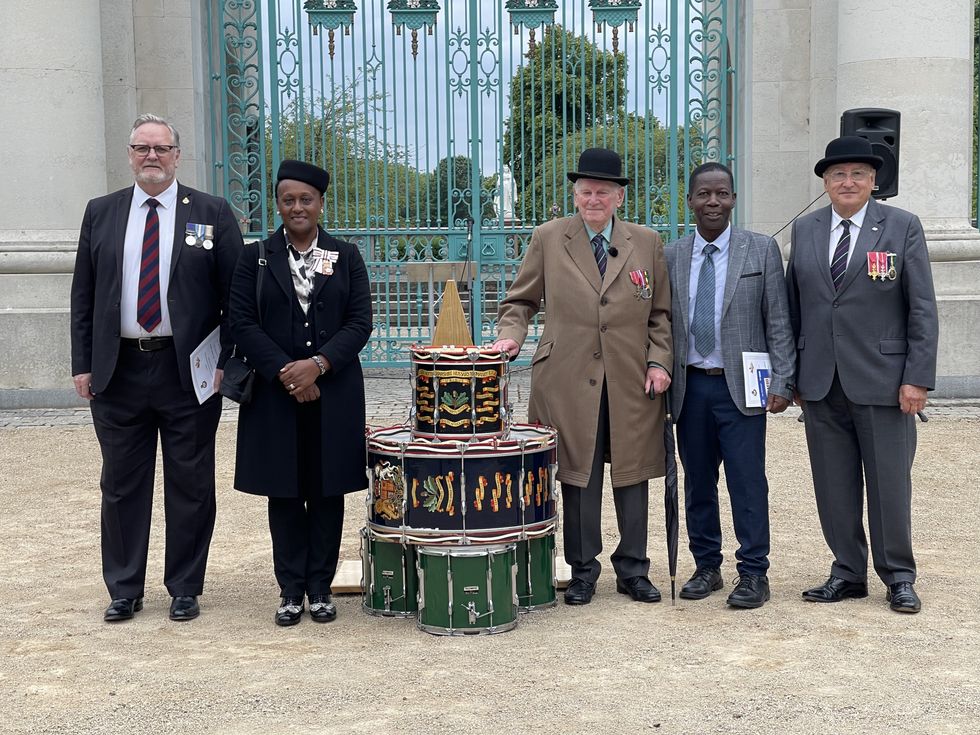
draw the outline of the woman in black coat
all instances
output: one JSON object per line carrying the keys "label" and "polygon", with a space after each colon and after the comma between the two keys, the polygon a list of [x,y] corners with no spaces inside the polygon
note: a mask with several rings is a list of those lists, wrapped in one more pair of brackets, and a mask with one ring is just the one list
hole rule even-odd
{"label": "woman in black coat", "polygon": [[[317,225],[330,175],[322,169],[299,161],[282,161],[277,177],[276,204],[284,225],[265,241],[265,265],[259,262],[257,245],[247,245],[240,258],[232,282],[230,302],[231,330],[237,346],[257,373],[252,400],[239,411],[235,487],[240,491],[267,496],[275,572],[283,596],[274,620],[279,626],[298,623],[304,611],[304,595],[309,598],[311,618],[326,623],[337,617],[330,590],[338,562],[345,494],[366,488],[364,376],[357,356],[370,337],[372,314],[368,274],[356,246],[333,238]],[[262,274],[258,295],[256,283],[261,268]]]}

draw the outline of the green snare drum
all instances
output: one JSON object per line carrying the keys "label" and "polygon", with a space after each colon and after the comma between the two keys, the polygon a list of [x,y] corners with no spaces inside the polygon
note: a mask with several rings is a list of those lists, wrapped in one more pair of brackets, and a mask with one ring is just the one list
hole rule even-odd
{"label": "green snare drum", "polygon": [[527,612],[552,607],[557,604],[555,565],[556,549],[554,532],[543,536],[520,541],[516,543],[517,571],[516,583],[519,609],[523,612]]}
{"label": "green snare drum", "polygon": [[392,617],[415,617],[418,609],[418,580],[416,566],[416,546],[404,545],[399,541],[382,539],[366,528],[361,528],[362,585],[363,607],[368,614]]}
{"label": "green snare drum", "polygon": [[424,631],[438,635],[494,634],[512,629],[517,625],[516,565],[516,546],[512,544],[476,546],[418,546],[419,608],[418,627]]}

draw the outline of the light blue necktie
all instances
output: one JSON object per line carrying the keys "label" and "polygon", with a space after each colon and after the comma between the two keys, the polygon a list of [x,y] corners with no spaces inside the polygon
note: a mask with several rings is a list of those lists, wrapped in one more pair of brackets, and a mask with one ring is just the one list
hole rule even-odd
{"label": "light blue necktie", "polygon": [[699,355],[706,356],[713,351],[715,344],[715,274],[712,254],[719,249],[714,245],[708,242],[703,249],[704,259],[700,269],[694,311],[691,324],[691,332],[694,338],[694,346]]}

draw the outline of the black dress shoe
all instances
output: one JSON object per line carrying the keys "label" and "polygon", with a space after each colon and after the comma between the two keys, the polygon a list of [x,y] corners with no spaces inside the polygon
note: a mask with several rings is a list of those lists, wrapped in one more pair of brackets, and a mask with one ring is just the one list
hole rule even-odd
{"label": "black dress shoe", "polygon": [[175,621],[186,621],[194,619],[198,617],[200,613],[200,609],[196,596],[175,596],[172,600],[169,612],[169,619]]}
{"label": "black dress shoe", "polygon": [[727,599],[727,604],[734,607],[743,608],[759,608],[770,599],[770,589],[767,577],[758,575],[741,575],[735,588]]}
{"label": "black dress shoe", "polygon": [[886,596],[892,610],[904,613],[918,613],[921,609],[921,602],[911,582],[904,581],[894,583],[890,585]]}
{"label": "black dress shoe", "polygon": [[661,594],[657,588],[645,577],[641,576],[636,576],[625,579],[617,579],[617,592],[623,594],[627,594],[635,601],[649,603],[659,602],[661,599]]}
{"label": "black dress shoe", "polygon": [[141,611],[143,607],[143,596],[136,598],[121,598],[113,599],[107,608],[104,613],[104,621],[109,622],[117,622],[132,619],[135,613]]}
{"label": "black dress shoe", "polygon": [[313,621],[320,623],[332,622],[337,616],[337,609],[333,602],[330,594],[315,594],[309,596],[309,606],[310,616]]}
{"label": "black dress shoe", "polygon": [[679,596],[683,599],[699,600],[707,598],[713,591],[721,590],[724,585],[722,577],[718,568],[710,567],[699,567],[689,581],[682,586]]}
{"label": "black dress shoe", "polygon": [[850,582],[841,578],[831,575],[825,583],[819,586],[803,591],[802,596],[805,600],[824,603],[838,602],[848,598],[865,598],[868,594],[866,582]]}
{"label": "black dress shoe", "polygon": [[564,593],[564,600],[567,605],[584,605],[590,603],[595,593],[595,583],[591,583],[579,578],[573,578],[570,582]]}
{"label": "black dress shoe", "polygon": [[283,597],[275,616],[275,623],[280,626],[291,626],[297,624],[300,620],[304,611],[304,602],[303,597]]}

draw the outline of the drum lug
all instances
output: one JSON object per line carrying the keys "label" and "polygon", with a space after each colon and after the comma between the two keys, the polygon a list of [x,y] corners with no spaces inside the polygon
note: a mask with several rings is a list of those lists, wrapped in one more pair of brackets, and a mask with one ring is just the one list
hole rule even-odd
{"label": "drum lug", "polygon": [[470,625],[475,625],[478,621],[481,616],[477,611],[475,602],[471,601],[464,606],[468,616],[468,621]]}
{"label": "drum lug", "polygon": [[383,589],[384,605],[384,609],[386,613],[391,611],[392,596],[391,598],[391,587],[386,585]]}

